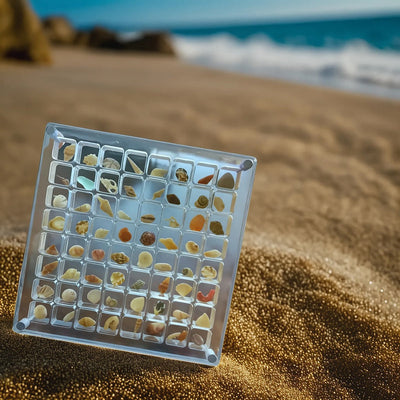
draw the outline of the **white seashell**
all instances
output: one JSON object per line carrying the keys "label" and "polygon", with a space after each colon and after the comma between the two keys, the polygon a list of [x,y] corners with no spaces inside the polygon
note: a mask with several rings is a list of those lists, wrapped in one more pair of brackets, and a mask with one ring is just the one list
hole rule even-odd
{"label": "white seashell", "polygon": [[152,254],[146,251],[144,251],[140,253],[138,257],[138,262],[137,264],[139,268],[147,268],[152,264],[153,260]]}
{"label": "white seashell", "polygon": [[65,289],[62,293],[61,297],[64,301],[68,302],[72,302],[76,300],[77,296],[77,293],[72,289]]}
{"label": "white seashell", "polygon": [[161,271],[170,271],[172,270],[172,266],[168,263],[156,263],[154,266],[155,269]]}
{"label": "white seashell", "polygon": [[50,220],[48,224],[49,228],[61,231],[64,229],[65,219],[64,217],[58,216]]}
{"label": "white seashell", "polygon": [[131,217],[124,212],[125,211],[119,210],[117,213],[119,218],[122,219],[127,220],[131,220]]}
{"label": "white seashell", "polygon": [[34,317],[37,319],[43,319],[47,317],[47,310],[45,306],[43,305],[37,305],[34,309],[33,314],[34,312]]}
{"label": "white seashell", "polygon": [[100,300],[101,296],[101,291],[97,289],[92,289],[94,290],[90,290],[87,294],[87,299],[93,304],[98,304]]}
{"label": "white seashell", "polygon": [[75,311],[72,311],[68,313],[64,316],[63,321],[65,322],[69,322],[73,320],[71,319],[73,319],[75,315]]}
{"label": "white seashell", "polygon": [[116,160],[112,158],[105,158],[103,161],[103,167],[112,169],[119,170],[120,168],[120,163]]}
{"label": "white seashell", "polygon": [[118,185],[117,184],[114,180],[105,178],[100,178],[100,180],[102,184],[106,189],[108,192],[113,194],[117,193],[118,189]]}
{"label": "white seashell", "polygon": [[102,228],[98,228],[95,232],[95,238],[105,238],[109,232],[109,230]]}
{"label": "white seashell", "polygon": [[59,194],[59,195],[54,196],[53,201],[53,207],[62,208],[66,208],[67,206],[68,201],[66,197],[63,195]]}

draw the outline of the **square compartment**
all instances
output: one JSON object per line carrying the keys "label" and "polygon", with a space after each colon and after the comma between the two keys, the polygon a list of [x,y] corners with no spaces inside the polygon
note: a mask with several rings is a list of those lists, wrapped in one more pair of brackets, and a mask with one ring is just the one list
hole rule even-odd
{"label": "square compartment", "polygon": [[[54,256],[46,256],[40,255],[37,257],[36,266],[36,276],[41,277],[42,277],[48,280],[52,280],[56,279],[58,271],[60,267],[60,262],[58,257]],[[53,263],[58,263],[56,267],[55,264],[54,264],[55,268],[50,272],[46,274],[43,275],[43,271],[47,265],[48,265]]]}
{"label": "square compartment", "polygon": [[[157,203],[149,201],[146,201],[141,204],[140,212],[138,216],[138,218],[142,223],[149,224],[159,225],[161,220],[162,211],[163,209],[161,205]],[[154,221],[150,221],[149,219],[143,219],[141,218],[145,215],[150,215],[154,217]]]}
{"label": "square compartment", "polygon": [[[55,295],[55,301],[57,304],[61,304],[71,306],[73,306],[77,303],[79,294],[79,288],[78,284],[71,283],[67,282],[60,282],[56,284]],[[76,292],[75,293],[75,298],[74,296],[70,296],[66,297],[66,295],[65,291],[67,291],[72,294],[72,291]],[[64,299],[63,297],[64,294]]]}
{"label": "square compartment", "polygon": [[62,252],[63,240],[63,236],[60,234],[55,233],[51,232],[42,232],[40,236],[39,252],[46,256],[52,255],[53,254],[50,254],[46,253],[46,249],[53,245],[55,246],[57,251],[58,251],[58,255],[53,255],[53,256],[57,257]]}
{"label": "square compartment", "polygon": [[[131,263],[132,251],[132,247],[127,244],[122,244],[122,242],[118,242],[120,243],[113,243],[111,249],[109,253],[110,255],[108,259],[108,264],[113,266],[117,266],[118,267],[123,268],[130,264]],[[113,255],[117,253],[122,253],[130,259],[128,260],[115,260]]]}
{"label": "square compartment", "polygon": [[154,201],[159,203],[164,201],[165,195],[166,185],[164,181],[153,179],[147,178],[144,184],[144,200],[149,200]]}
{"label": "square compartment", "polygon": [[[191,331],[189,335],[189,347],[191,350],[206,351],[210,344],[212,334],[210,330],[207,330],[203,328],[198,328],[192,327]],[[203,344],[199,344],[198,345],[202,340]],[[200,342],[199,341],[200,338]]]}
{"label": "square compartment", "polygon": [[[172,293],[173,297],[175,300],[191,302],[193,301],[195,293],[196,293],[196,283],[193,279],[189,279],[185,277],[178,277],[175,281],[174,287]],[[184,296],[178,293],[177,289],[178,285],[182,285],[182,284],[191,286],[192,290]]]}
{"label": "square compartment", "polygon": [[162,216],[161,219],[161,225],[172,228],[180,228],[183,226],[185,214],[185,210],[181,207],[178,207],[166,205],[163,210]]}
{"label": "square compartment", "polygon": [[101,306],[103,310],[119,313],[123,310],[124,304],[124,293],[119,291],[108,289],[103,291],[103,294],[101,302]]}
{"label": "square compartment", "polygon": [[[125,299],[124,310],[125,315],[129,315],[143,318],[146,312],[147,303],[147,299],[145,294],[143,294],[136,292],[132,292],[127,295]],[[140,298],[144,300],[139,300],[139,302],[143,302],[143,308],[139,311],[134,311],[131,307],[131,303],[134,299],[138,299],[136,298]]]}
{"label": "square compartment", "polygon": [[180,231],[176,229],[166,228],[162,227],[159,232],[158,237],[157,245],[158,249],[166,251],[174,251],[174,252],[178,251],[179,247],[180,247],[181,235]]}
{"label": "square compartment", "polygon": [[[129,199],[123,198],[118,201],[118,205],[116,215],[119,220],[129,222],[133,222],[137,219],[139,207],[139,201],[138,201],[134,199]],[[129,218],[131,219],[126,219]]]}
{"label": "square compartment", "polygon": [[141,334],[143,327],[143,319],[134,317],[128,316],[125,315],[122,319],[121,327],[120,332],[120,336],[125,338],[138,340],[141,336]]}
{"label": "square compartment", "polygon": [[[181,159],[176,158],[173,162],[170,175],[170,180],[180,182],[185,184],[190,183],[193,170],[193,162],[189,160]],[[187,180],[184,180],[185,173],[183,172],[186,172],[187,178]],[[178,170],[181,170],[185,170],[180,174]]]}
{"label": "square compartment", "polygon": [[[174,284],[174,280],[172,277],[161,274],[156,273],[152,276],[151,283],[151,295],[154,297],[159,297],[163,298],[168,299],[172,290]],[[160,285],[168,285],[166,289],[166,291],[164,287],[163,289],[164,293],[160,293]]]}
{"label": "square compartment", "polygon": [[100,147],[99,145],[91,142],[82,141],[78,143],[77,158],[77,162],[84,165],[95,167],[98,165],[98,158]]}
{"label": "square compartment", "polygon": [[[190,230],[194,232],[204,232],[207,230],[208,224],[209,213],[208,213],[204,210],[190,210],[186,213],[184,225],[184,229],[186,230]],[[194,218],[198,216],[199,215],[203,216],[204,220],[204,222],[201,230],[192,230],[191,227],[191,223]]]}
{"label": "square compartment", "polygon": [[[121,179],[120,190],[120,194],[124,197],[126,197],[132,199],[137,199],[141,198],[143,192],[144,182],[143,178],[136,176],[125,174],[123,174]],[[133,189],[135,196],[133,195],[132,190]]]}
{"label": "square compartment", "polygon": [[222,188],[226,190],[232,190],[236,189],[237,183],[237,175],[238,177],[237,169],[227,168],[221,168],[218,173],[217,182],[216,180],[216,185],[218,188]]}
{"label": "square compartment", "polygon": [[[228,245],[228,240],[214,235],[209,235],[211,236],[208,236],[205,243],[204,252],[204,256],[207,258],[215,259],[213,258],[221,259],[225,258]],[[217,256],[214,256],[212,252],[214,250],[216,250],[221,254]],[[210,255],[207,254],[209,253]]]}
{"label": "square compartment", "polygon": [[88,215],[89,214],[81,213],[71,213],[70,216],[66,225],[67,230],[66,228],[67,233],[84,238],[88,235],[91,219]]}
{"label": "square compartment", "polygon": [[96,169],[88,167],[76,167],[73,177],[73,186],[78,189],[82,190],[93,191],[96,186]]}
{"label": "square compartment", "polygon": [[190,231],[188,232],[184,232],[181,243],[181,252],[198,256],[202,254],[204,245],[205,237],[203,234],[194,232],[195,231]]}
{"label": "square compartment", "polygon": [[[158,320],[146,320],[144,323],[143,336],[143,340],[147,342],[159,343],[163,343],[165,334],[166,326],[165,322]],[[160,326],[162,326],[162,329],[159,329],[155,330],[153,326],[155,325]]]}
{"label": "square compartment", "polygon": [[[95,287],[99,287],[103,285],[105,277],[105,268],[103,264],[88,262],[84,264],[84,265],[81,276],[81,280],[82,284],[91,286]],[[89,280],[86,278],[92,276],[94,276],[98,278],[103,282],[96,283],[94,280],[89,278]]]}
{"label": "square compartment", "polygon": [[212,210],[217,213],[223,212],[224,213],[233,213],[237,196],[235,192],[229,191],[216,190],[214,193],[212,201]]}
{"label": "square compartment", "polygon": [[214,213],[209,216],[208,226],[207,229],[210,234],[218,236],[228,236],[230,233],[231,226],[232,222],[232,218],[233,219],[231,215],[225,215],[217,213]]}
{"label": "square compartment", "polygon": [[[83,191],[77,190],[71,191],[70,211],[77,212],[85,214],[85,213],[89,214],[91,212],[92,208],[93,198],[93,194],[90,192]],[[90,206],[88,211],[84,210],[86,209],[81,207],[84,205],[88,205]]]}
{"label": "square compartment", "polygon": [[70,186],[71,182],[72,170],[72,166],[69,164],[61,163],[53,161],[50,165],[49,170],[49,182],[54,184],[66,186]]}
{"label": "square compartment", "polygon": [[[55,305],[52,311],[51,324],[59,327],[66,328],[71,328],[73,324],[75,319],[76,311],[74,307],[65,306],[61,305]],[[64,317],[70,313],[75,312],[71,321],[64,321]]]}
{"label": "square compartment", "polygon": [[[107,267],[106,274],[105,286],[109,289],[113,289],[116,291],[124,291],[127,285],[127,280],[129,276],[128,274],[128,270],[125,268]],[[118,283],[113,284],[111,280],[114,275],[117,275],[117,279],[121,280],[116,282]]]}
{"label": "square compartment", "polygon": [[[98,323],[98,312],[94,310],[90,309],[81,308],[76,311],[75,319],[74,324],[74,329],[80,330],[88,332],[95,332],[97,323]],[[86,317],[90,318],[96,323],[92,326],[84,326],[79,323],[79,322],[84,318]]]}
{"label": "square compartment", "polygon": [[[139,245],[141,245],[147,248],[154,248],[158,240],[158,229],[155,225],[145,224],[141,223],[137,228],[136,233],[135,240],[134,242]],[[148,232],[154,235],[155,239],[154,243],[148,242],[147,240],[147,236],[150,236],[145,232]],[[150,243],[148,244],[145,243]]]}
{"label": "square compartment", "polygon": [[[211,186],[215,183],[217,172],[218,167],[216,165],[205,163],[200,162],[196,164],[194,171],[193,179],[193,183],[201,185],[206,185]],[[214,176],[206,183],[199,183],[199,181],[211,175],[212,175]]]}
{"label": "square compartment", "polygon": [[[188,338],[189,329],[179,324],[174,324],[172,323],[167,327],[165,343],[168,345],[180,347],[186,347]],[[181,336],[179,335],[183,335],[181,340],[177,339]],[[176,335],[179,334],[178,338]],[[185,334],[184,332],[186,332],[186,336]]]}
{"label": "square compartment", "polygon": [[100,192],[113,195],[117,194],[119,190],[119,179],[120,177],[118,173],[115,173],[108,170],[101,170],[98,174],[97,186],[97,191]]}
{"label": "square compartment", "polygon": [[[213,325],[214,325],[215,315],[215,308],[203,305],[196,304],[194,307],[193,312],[193,321],[192,326],[198,329],[212,329]],[[206,327],[199,326],[197,323],[198,319],[205,314],[207,315],[210,322],[210,326]]]}
{"label": "square compartment", "polygon": [[189,206],[192,208],[200,211],[209,209],[211,205],[211,191],[209,188],[205,187],[193,187],[190,194],[189,202]]}
{"label": "square compartment", "polygon": [[99,165],[104,168],[111,170],[115,170],[119,171],[121,169],[121,165],[123,158],[124,154],[124,150],[122,148],[111,146],[106,145],[101,148],[100,152],[99,161]]}
{"label": "square compartment", "polygon": [[[169,320],[175,324],[188,325],[190,325],[193,308],[192,304],[189,302],[175,300],[171,302],[171,306],[169,316]],[[178,318],[174,316],[174,311],[175,313],[179,312],[180,311],[189,315],[185,318]]]}
{"label": "square compartment", "polygon": [[[203,280],[201,280],[198,284],[197,290],[195,298],[197,303],[203,305],[213,306],[217,304],[219,292],[219,287],[215,282],[211,282]],[[204,296],[207,298],[209,295],[211,300],[207,301],[201,299],[200,296]],[[214,291],[214,294],[210,297],[211,291]]]}
{"label": "square compartment", "polygon": [[[89,236],[93,238],[95,238],[99,240],[110,240],[113,234],[113,221],[107,218],[94,217],[91,221],[89,229]],[[103,238],[96,237],[96,233],[99,229],[103,230],[104,229],[108,231],[107,235]]]}
{"label": "square compartment", "polygon": [[[199,260],[200,259],[194,256],[180,255],[179,258],[178,263],[178,267],[177,271],[179,276],[186,278],[190,278],[195,279],[197,278]],[[185,271],[186,268],[189,271]]]}
{"label": "square compartment", "polygon": [[134,270],[130,271],[129,276],[128,289],[132,292],[140,293],[145,295],[148,291],[150,284],[151,278],[150,273],[146,271],[133,269]]}
{"label": "square compartment", "polygon": [[199,276],[201,281],[208,282],[216,283],[222,280],[223,268],[224,264],[219,261],[215,261],[211,259],[206,259],[199,265],[199,269],[196,275]]}
{"label": "square compartment", "polygon": [[[133,221],[124,220],[120,220],[114,224],[114,229],[112,237],[114,242],[131,244],[134,240],[135,235],[136,227]],[[130,240],[129,238],[129,233],[131,236]]]}
{"label": "square compartment", "polygon": [[[84,258],[87,251],[86,244],[86,242],[84,238],[82,238],[74,236],[69,236],[66,240],[66,244],[64,248],[64,250],[62,254],[63,257],[69,260],[80,260]],[[75,246],[79,246],[81,247],[76,247],[76,251],[74,247]],[[82,254],[78,252],[83,250]]]}
{"label": "square compartment", "polygon": [[[119,332],[121,320],[121,318],[119,314],[110,313],[106,312],[101,312],[100,316],[99,317],[99,323],[97,327],[97,332],[101,334],[113,336],[116,336]],[[105,325],[109,319],[118,319],[118,324],[116,328],[117,329],[107,328],[106,330]]]}
{"label": "square compartment", "polygon": [[[43,302],[36,301],[32,301],[31,303],[30,301],[28,315],[31,319],[31,323],[35,323],[45,325],[49,324],[51,313],[51,308],[50,304],[47,304]],[[37,305],[41,305],[45,307],[47,312],[47,316],[43,319],[39,319],[34,317],[34,310]]]}
{"label": "square compartment", "polygon": [[[53,301],[55,296],[55,286],[54,282],[43,279],[35,279],[33,282],[32,286],[31,297],[32,299],[37,300],[41,302],[49,302],[49,303]],[[40,294],[37,292],[41,289],[39,288],[44,288],[48,289],[49,293],[48,294],[46,293]],[[47,297],[42,297],[45,295]]]}
{"label": "square compartment", "polygon": [[[96,216],[99,216],[107,218],[114,218],[116,215],[116,200],[114,196],[112,196],[101,194],[102,195],[98,194],[94,197],[94,212]],[[104,200],[108,201],[108,203],[110,206],[110,211],[112,215],[110,215],[108,211],[104,211],[104,209],[108,210],[108,207],[104,201]],[[101,207],[102,203],[103,205],[103,210]]]}
{"label": "square compartment", "polygon": [[[77,154],[77,142],[73,139],[63,137],[61,142],[54,141],[52,156],[55,160],[59,160],[67,162],[73,163]],[[70,146],[75,146],[74,150],[73,147],[68,147]]]}
{"label": "square compartment", "polygon": [[172,184],[169,184],[166,191],[166,195],[164,201],[165,204],[172,206],[178,207],[182,207],[186,205],[187,198],[188,192],[187,185],[175,183],[170,183]]}
{"label": "square compartment", "polygon": [[[166,156],[156,155],[151,154],[153,155],[150,155],[148,164],[147,169],[147,175],[152,177],[156,179],[167,179],[169,175],[169,170],[171,162],[170,158]],[[161,172],[162,169],[164,171],[163,175],[156,174]]]}
{"label": "square compartment", "polygon": [[[154,262],[154,270],[158,273],[168,274],[172,274],[174,273],[177,261],[177,257],[176,253],[171,252],[167,250],[165,251],[158,251],[155,257]],[[157,266],[157,264],[168,264],[172,267],[170,271],[160,270]]]}
{"label": "square compartment", "polygon": [[[64,231],[66,227],[67,218],[67,214],[64,212],[57,209],[45,209],[43,213],[42,224],[42,228],[53,232],[57,232],[60,233]],[[48,225],[52,222],[51,221],[58,217],[60,217],[64,219],[64,224],[62,228],[63,229],[56,229],[55,227]]]}
{"label": "square compartment", "polygon": [[[60,261],[58,276],[58,280],[62,282],[64,281],[67,282],[71,283],[75,283],[81,280],[82,274],[82,262],[79,261],[65,260]],[[66,272],[71,269],[75,269],[76,271],[71,277],[67,277],[70,275],[65,276]]]}
{"label": "square compartment", "polygon": [[[87,245],[88,249],[86,256],[86,259],[93,262],[104,263],[109,257],[110,245],[106,242],[101,240],[93,239],[95,240],[91,240]],[[102,252],[104,252],[103,257],[100,259]],[[96,250],[100,250],[98,251],[96,253]]]}
{"label": "square compartment", "polygon": [[[154,248],[150,248],[143,246],[137,246],[134,250],[132,256],[131,263],[132,267],[142,270],[150,270],[154,263],[154,259],[155,253]],[[151,261],[151,265],[148,265],[150,262]],[[149,257],[149,253],[150,255],[152,257]]]}
{"label": "square compartment", "polygon": [[147,153],[146,152],[131,150],[127,150],[125,154],[124,161],[124,169],[126,172],[133,173],[139,175],[143,175],[146,168]]}
{"label": "square compartment", "polygon": [[[150,297],[148,300],[145,308],[146,312],[146,318],[156,320],[165,321],[168,319],[169,305],[169,300],[164,297],[158,296],[156,297]],[[162,307],[160,312],[157,315],[156,313],[158,305]]]}
{"label": "square compartment", "polygon": [[[64,187],[61,187],[49,185],[47,188],[46,197],[45,203],[46,207],[53,207],[59,209],[65,209],[68,207],[69,191],[69,190]],[[57,202],[58,198],[55,202],[55,196],[64,196],[64,202],[66,199],[66,204],[60,203],[62,202]]]}
{"label": "square compartment", "polygon": [[[100,306],[102,298],[102,287],[95,287],[89,286],[83,285],[85,286],[80,287],[78,306],[90,309],[95,309],[97,310]],[[90,297],[95,294],[98,299],[98,301],[97,302],[93,302],[88,298]]]}

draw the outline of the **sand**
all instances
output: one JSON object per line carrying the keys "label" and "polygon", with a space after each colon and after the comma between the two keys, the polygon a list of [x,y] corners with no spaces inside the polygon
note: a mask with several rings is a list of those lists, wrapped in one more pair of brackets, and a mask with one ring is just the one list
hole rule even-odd
{"label": "sand", "polygon": [[[58,48],[54,53],[55,64],[51,68],[9,63],[0,64],[0,139],[2,155],[0,203],[0,269],[0,392],[11,398],[112,398],[137,398],[318,399],[400,399],[400,103],[287,83],[263,80],[186,65],[177,60],[156,56],[136,56]],[[16,291],[31,207],[44,128],[49,121],[253,155],[259,162],[221,363],[216,369],[18,335],[11,331]]]}

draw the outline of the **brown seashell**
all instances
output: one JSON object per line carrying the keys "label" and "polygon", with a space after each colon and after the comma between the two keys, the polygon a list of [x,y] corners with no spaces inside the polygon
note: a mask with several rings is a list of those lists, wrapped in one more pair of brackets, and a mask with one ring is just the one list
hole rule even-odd
{"label": "brown seashell", "polygon": [[195,200],[194,206],[198,208],[202,208],[202,209],[207,207],[209,202],[208,198],[206,196],[202,195],[201,196],[200,195],[196,201]]}
{"label": "brown seashell", "polygon": [[123,242],[127,242],[131,240],[132,239],[132,235],[128,229],[127,227],[123,227],[119,232],[118,236],[121,241]]}
{"label": "brown seashell", "polygon": [[64,185],[68,186],[69,184],[69,179],[66,178],[59,175],[56,175],[56,176],[60,182]]}
{"label": "brown seashell", "polygon": [[37,294],[38,298],[46,299],[54,295],[54,289],[48,285],[44,285],[42,286],[38,286],[37,289]]}
{"label": "brown seashell", "polygon": [[145,223],[151,223],[155,221],[155,216],[151,214],[146,214],[141,216],[141,221]]}
{"label": "brown seashell", "polygon": [[206,176],[205,177],[200,179],[198,182],[200,184],[207,184],[213,179],[214,175],[214,174]]}
{"label": "brown seashell", "polygon": [[165,326],[165,324],[161,322],[152,322],[148,324],[146,328],[146,333],[150,335],[159,336],[161,336]]}
{"label": "brown seashell", "polygon": [[70,144],[70,145],[64,148],[64,161],[69,161],[74,158],[75,153],[76,145],[74,144]]}
{"label": "brown seashell", "polygon": [[96,323],[96,321],[89,317],[83,317],[78,321],[80,325],[84,326],[85,327],[91,327],[95,325]]}
{"label": "brown seashell", "polygon": [[54,271],[57,267],[58,265],[58,261],[53,261],[55,262],[52,262],[43,266],[42,271],[41,270],[42,275],[47,275]]}
{"label": "brown seashell", "polygon": [[183,182],[187,182],[188,180],[188,176],[187,171],[183,168],[178,168],[175,173],[176,178],[180,181]]}
{"label": "brown seashell", "polygon": [[124,264],[129,262],[129,257],[122,252],[117,252],[119,253],[112,253],[111,255],[111,259],[115,262],[119,264]]}
{"label": "brown seashell", "polygon": [[105,158],[103,161],[103,167],[112,169],[119,170],[120,168],[120,163],[116,160],[112,158]]}
{"label": "brown seashell", "polygon": [[226,172],[228,173],[223,174],[217,183],[217,186],[224,188],[231,189],[233,189],[235,184],[234,178],[231,173]]}
{"label": "brown seashell", "polygon": [[77,233],[83,235],[87,233],[89,226],[89,222],[85,220],[81,221],[79,221],[76,225],[75,229]]}
{"label": "brown seashell", "polygon": [[56,246],[54,244],[50,246],[44,251],[48,254],[51,255],[59,255],[59,252]]}
{"label": "brown seashell", "polygon": [[163,295],[168,289],[170,281],[170,277],[167,277],[161,282],[158,288],[160,293]]}
{"label": "brown seashell", "polygon": [[125,185],[123,186],[127,196],[131,197],[135,197],[137,196],[135,191],[133,187],[129,185]]}
{"label": "brown seashell", "polygon": [[71,246],[68,252],[71,257],[73,257],[77,258],[82,257],[84,253],[84,249],[82,246],[78,245],[74,245],[72,246]]}
{"label": "brown seashell", "polygon": [[224,231],[222,225],[219,221],[211,221],[210,224],[210,229],[214,234],[219,235],[224,235]]}
{"label": "brown seashell", "polygon": [[86,275],[85,278],[87,282],[94,284],[100,284],[102,283],[102,279],[101,279],[95,275]]}
{"label": "brown seashell", "polygon": [[155,234],[151,232],[147,231],[146,231],[144,232],[143,232],[140,238],[140,241],[143,245],[148,246],[154,244],[155,240]]}
{"label": "brown seashell", "polygon": [[169,194],[166,196],[169,203],[179,205],[180,203],[180,201],[178,197],[174,194]]}
{"label": "brown seashell", "polygon": [[222,212],[224,210],[225,206],[224,202],[223,201],[220,197],[215,197],[214,200],[214,207],[218,210],[216,211]]}

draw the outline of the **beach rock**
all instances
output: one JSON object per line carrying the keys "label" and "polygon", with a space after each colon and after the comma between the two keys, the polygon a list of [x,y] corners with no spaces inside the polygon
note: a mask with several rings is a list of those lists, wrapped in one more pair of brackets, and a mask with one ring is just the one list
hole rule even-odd
{"label": "beach rock", "polygon": [[66,18],[59,16],[54,16],[43,19],[43,25],[45,33],[50,42],[56,44],[69,45],[73,44],[75,40],[76,34],[75,30]]}
{"label": "beach rock", "polygon": [[0,58],[11,58],[42,63],[47,63],[51,62],[50,48],[41,24],[39,20],[25,0],[0,0]]}
{"label": "beach rock", "polygon": [[89,33],[88,38],[88,46],[93,47],[100,48],[117,49],[121,49],[122,45],[118,38],[117,34],[105,28],[99,26],[95,26]]}
{"label": "beach rock", "polygon": [[176,56],[176,52],[172,43],[170,35],[164,32],[147,32],[137,39],[132,40],[124,43],[124,48],[128,50],[159,53],[163,54],[168,55]]}

